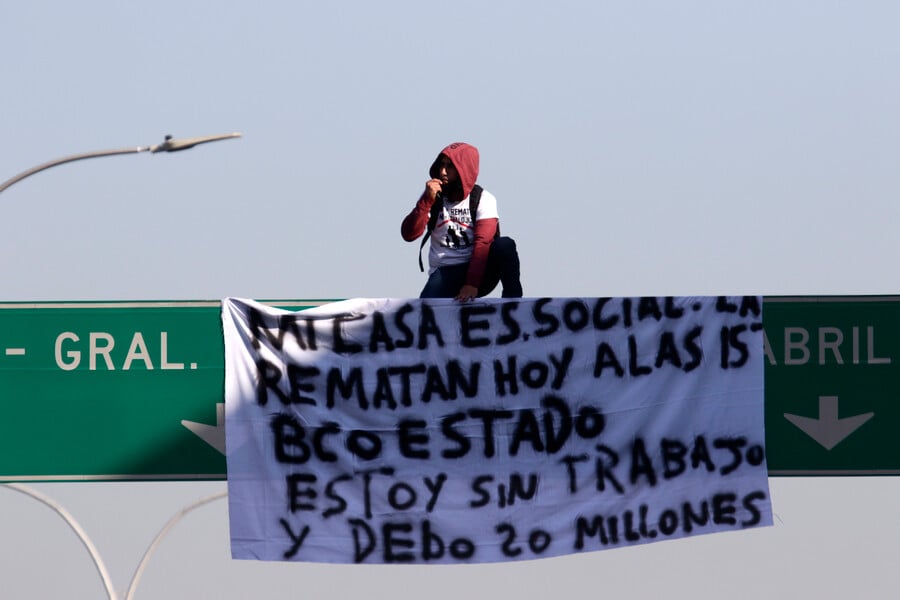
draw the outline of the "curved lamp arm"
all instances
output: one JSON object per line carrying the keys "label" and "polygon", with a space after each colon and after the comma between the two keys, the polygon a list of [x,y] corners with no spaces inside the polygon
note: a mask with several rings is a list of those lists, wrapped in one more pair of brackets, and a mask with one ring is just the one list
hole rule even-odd
{"label": "curved lamp arm", "polygon": [[17,175],[0,184],[0,193],[16,183],[32,175],[55,166],[84,159],[124,154],[134,154],[148,151],[152,153],[165,152],[174,152],[191,148],[199,144],[240,137],[242,133],[233,133],[190,138],[174,139],[168,134],[161,144],[150,146],[143,146],[75,154],[47,162],[32,168]]}

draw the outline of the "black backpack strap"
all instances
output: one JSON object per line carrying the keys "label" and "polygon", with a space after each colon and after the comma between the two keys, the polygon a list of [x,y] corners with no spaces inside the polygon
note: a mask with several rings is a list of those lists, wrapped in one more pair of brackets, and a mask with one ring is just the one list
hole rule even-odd
{"label": "black backpack strap", "polygon": [[443,197],[438,194],[431,208],[429,218],[424,235],[420,244],[419,253],[419,261],[420,271],[424,273],[424,266],[422,258],[422,250],[436,225],[443,205]]}
{"label": "black backpack strap", "polygon": [[[469,198],[470,200],[469,204],[470,214],[474,223],[476,219],[477,211],[480,201],[480,199],[483,188],[476,184],[473,188]],[[500,236],[499,229],[499,223],[494,238],[495,239]]]}
{"label": "black backpack strap", "polygon": [[477,216],[477,212],[483,188],[477,184],[475,184],[472,189],[469,195],[469,205],[470,215],[473,225],[473,229]]}

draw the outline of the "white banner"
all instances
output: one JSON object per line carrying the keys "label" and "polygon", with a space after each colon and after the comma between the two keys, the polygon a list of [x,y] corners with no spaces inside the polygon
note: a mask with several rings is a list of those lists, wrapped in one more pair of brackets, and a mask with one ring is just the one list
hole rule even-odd
{"label": "white banner", "polygon": [[231,544],[234,558],[349,563],[471,563],[530,559],[620,547],[714,532],[772,525],[764,447],[762,298],[746,297],[486,299],[464,305],[452,300],[355,299],[297,312],[282,311],[249,300],[227,299],[222,303],[226,364],[226,433]]}

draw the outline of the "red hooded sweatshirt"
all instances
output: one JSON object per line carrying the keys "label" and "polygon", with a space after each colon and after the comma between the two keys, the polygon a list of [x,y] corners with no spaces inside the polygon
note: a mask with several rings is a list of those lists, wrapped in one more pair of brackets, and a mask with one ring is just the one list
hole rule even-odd
{"label": "red hooded sweatshirt", "polygon": [[[429,174],[432,178],[438,178],[438,163],[442,155],[446,156],[453,164],[459,175],[460,187],[444,191],[450,202],[458,202],[468,197],[476,182],[479,172],[479,154],[477,148],[465,143],[454,143],[443,149],[430,167]],[[465,283],[479,288],[483,278],[490,246],[497,232],[498,218],[477,219],[472,215],[475,226],[473,251]],[[407,241],[414,241],[425,232],[433,202],[435,202],[424,192],[414,208],[404,220],[401,227],[402,237]]]}

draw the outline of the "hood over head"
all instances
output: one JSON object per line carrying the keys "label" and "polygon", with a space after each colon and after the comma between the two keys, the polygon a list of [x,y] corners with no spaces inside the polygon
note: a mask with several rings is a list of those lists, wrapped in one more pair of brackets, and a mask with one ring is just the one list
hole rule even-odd
{"label": "hood over head", "polygon": [[453,198],[453,193],[449,196],[456,201],[461,200],[468,196],[476,182],[479,172],[479,154],[476,147],[466,143],[459,142],[448,145],[440,152],[430,168],[429,173],[432,178],[438,178],[438,162],[441,155],[447,156],[453,164],[459,175],[462,190],[462,196],[458,198]]}

